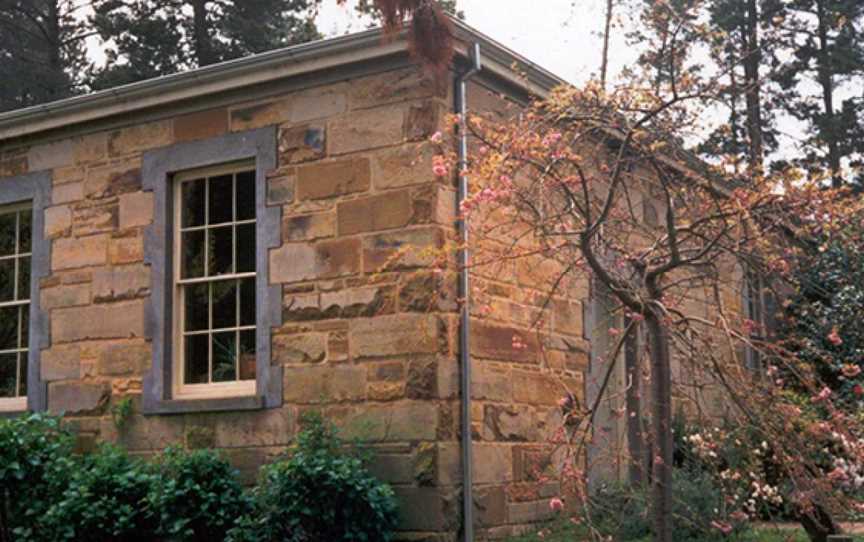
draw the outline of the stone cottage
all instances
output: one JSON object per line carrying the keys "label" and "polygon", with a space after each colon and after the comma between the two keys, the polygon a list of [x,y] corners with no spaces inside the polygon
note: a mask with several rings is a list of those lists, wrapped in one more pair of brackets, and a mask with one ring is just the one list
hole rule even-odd
{"label": "stone cottage", "polygon": [[[171,444],[218,448],[249,477],[290,443],[302,411],[314,409],[375,444],[375,473],[395,487],[403,512],[400,536],[407,540],[454,541],[463,530],[463,484],[473,491],[476,538],[503,536],[546,515],[558,487],[537,477],[548,456],[547,441],[561,420],[557,403],[564,389],[583,390],[589,355],[582,315],[587,283],[548,308],[553,332],[542,364],[536,336],[529,328],[541,298],[530,289],[544,265],[520,266],[511,277],[478,277],[492,311],[462,319],[456,275],[436,273],[442,248],[457,239],[457,181],[433,176],[430,151],[421,145],[460,107],[501,117],[533,95],[543,96],[561,80],[460,22],[454,21],[457,54],[447,84],[431,81],[411,59],[404,35],[388,41],[374,30],[285,49],[0,115],[0,410],[65,412],[84,450],[101,441],[118,442],[135,454],[149,455]],[[111,407],[132,399],[132,415],[121,431],[112,421]],[[483,63],[466,83],[464,103],[459,82],[477,59],[477,47]],[[470,402],[462,391],[464,358],[470,358]],[[465,438],[472,446],[472,469],[462,468]],[[513,336],[521,337],[525,347],[512,349]]]}

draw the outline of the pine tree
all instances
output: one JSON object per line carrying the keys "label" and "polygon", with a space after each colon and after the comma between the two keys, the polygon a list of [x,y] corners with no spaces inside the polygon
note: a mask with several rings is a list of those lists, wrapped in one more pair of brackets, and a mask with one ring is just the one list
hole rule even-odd
{"label": "pine tree", "polygon": [[86,35],[86,27],[75,15],[76,6],[72,0],[0,0],[0,83],[0,111],[11,110],[67,97],[81,91],[81,76],[86,61],[84,39]]}
{"label": "pine tree", "polygon": [[92,86],[96,89],[105,88],[220,62],[320,38],[312,18],[318,0],[94,0],[92,23],[106,44],[107,65],[93,70]]}
{"label": "pine tree", "polygon": [[[807,147],[799,162],[815,174],[823,174],[831,179],[832,185],[839,186],[852,179],[844,179],[843,166],[859,163],[863,149],[861,137],[864,127],[864,98],[860,89],[864,86],[864,4],[859,0],[787,0],[790,16],[785,26],[794,55],[788,66],[783,84],[793,96],[786,106],[789,113],[807,124],[811,135],[805,141]],[[844,90],[852,91],[852,95],[842,99]]]}

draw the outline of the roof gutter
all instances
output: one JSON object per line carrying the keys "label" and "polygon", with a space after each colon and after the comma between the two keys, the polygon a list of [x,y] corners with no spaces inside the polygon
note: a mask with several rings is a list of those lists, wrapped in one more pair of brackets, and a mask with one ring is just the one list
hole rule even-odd
{"label": "roof gutter", "polygon": [[459,349],[461,376],[461,431],[463,506],[463,542],[474,542],[473,469],[473,441],[471,419],[471,369],[470,346],[470,275],[469,268],[470,256],[468,247],[469,235],[467,218],[462,212],[462,204],[468,195],[467,157],[468,153],[467,132],[467,82],[482,69],[480,43],[474,43],[470,50],[469,57],[471,64],[467,70],[455,79],[454,108],[459,118],[458,130],[458,175],[457,210],[460,247],[458,254],[459,276],[459,297],[462,301],[459,334]]}

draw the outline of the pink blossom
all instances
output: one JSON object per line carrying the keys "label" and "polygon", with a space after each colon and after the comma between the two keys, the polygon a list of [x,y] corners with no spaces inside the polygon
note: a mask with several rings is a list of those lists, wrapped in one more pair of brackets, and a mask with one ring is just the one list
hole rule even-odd
{"label": "pink blossom", "polygon": [[839,335],[835,326],[827,336],[827,340],[835,346],[839,346],[843,344],[843,340]]}
{"label": "pink blossom", "polygon": [[848,378],[853,378],[857,376],[861,373],[861,369],[858,365],[852,364],[846,364],[842,367],[841,371],[844,376]]}
{"label": "pink blossom", "polygon": [[859,396],[864,395],[864,387],[861,386],[863,385],[857,384],[853,387],[853,393],[857,396]]}
{"label": "pink blossom", "polygon": [[550,509],[554,512],[557,512],[563,510],[564,506],[563,500],[559,498],[554,498],[550,500],[549,505]]}
{"label": "pink blossom", "polygon": [[433,164],[433,173],[438,177],[443,177],[448,174],[448,170],[445,164],[439,163]]}
{"label": "pink blossom", "polygon": [[430,138],[431,143],[440,144],[443,140],[443,135],[441,131],[436,131]]}
{"label": "pink blossom", "polygon": [[826,386],[816,395],[811,398],[811,402],[816,403],[825,401],[829,399],[833,392]]}
{"label": "pink blossom", "polygon": [[721,531],[725,535],[731,533],[733,529],[732,525],[726,522],[721,522],[715,520],[711,522],[711,526]]}
{"label": "pink blossom", "polygon": [[827,474],[828,479],[832,481],[842,481],[847,479],[847,474],[842,468],[838,467],[833,470]]}

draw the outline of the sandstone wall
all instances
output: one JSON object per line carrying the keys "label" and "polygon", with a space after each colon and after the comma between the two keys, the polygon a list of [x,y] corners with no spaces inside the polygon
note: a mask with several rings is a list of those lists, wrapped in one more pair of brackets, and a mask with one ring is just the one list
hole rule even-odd
{"label": "sandstone wall", "polygon": [[[259,465],[274,458],[291,441],[303,410],[319,409],[350,433],[370,440],[376,446],[375,473],[396,487],[403,513],[402,536],[415,540],[452,540],[459,525],[458,367],[454,343],[457,331],[455,280],[439,270],[452,266],[442,254],[453,233],[455,194],[451,181],[434,178],[429,154],[416,146],[440,127],[451,101],[412,67],[334,83],[251,103],[242,103],[73,137],[0,154],[0,177],[44,170],[53,171],[52,206],[46,210],[45,233],[52,247],[50,276],[42,282],[40,303],[50,315],[51,347],[42,352],[42,377],[48,384],[49,411],[64,412],[79,433],[79,446],[86,450],[101,441],[118,442],[136,454],[149,455],[171,444],[220,447],[250,480]],[[283,286],[283,325],[272,331],[272,363],[284,366],[284,404],[281,408],[247,412],[141,415],[142,379],[151,367],[152,345],[145,331],[145,303],[151,291],[151,270],[144,262],[145,229],[154,221],[154,194],[142,190],[142,154],[154,148],[277,124],[279,166],[267,176],[267,205],[282,207],[282,245],[269,254],[270,282]],[[133,415],[121,429],[116,428],[110,410],[126,397],[133,400]]]}

